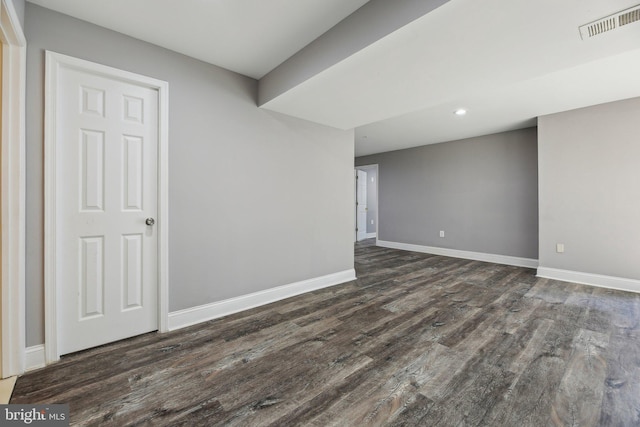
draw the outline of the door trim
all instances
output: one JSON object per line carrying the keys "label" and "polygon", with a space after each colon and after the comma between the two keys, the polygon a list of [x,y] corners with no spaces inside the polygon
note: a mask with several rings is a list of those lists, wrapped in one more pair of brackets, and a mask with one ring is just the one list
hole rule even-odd
{"label": "door trim", "polygon": [[[364,185],[364,197],[366,201],[368,190],[367,188],[368,184],[367,179],[368,175],[366,171],[360,168],[356,168],[355,173],[356,171],[356,219],[355,217],[356,225],[356,242],[366,239],[367,229],[368,224],[367,219],[367,204],[365,204],[364,220],[364,224],[359,223],[360,217],[360,212],[359,212],[361,200],[360,199],[360,187]],[[364,174],[364,184],[360,181],[360,173]],[[360,226],[363,225],[364,227],[364,231],[360,231]]]}
{"label": "door trim", "polygon": [[1,205],[2,213],[2,277],[0,283],[2,298],[2,365],[0,370],[3,377],[22,374],[25,368],[25,192],[25,104],[26,60],[26,40],[13,5],[10,1],[0,0],[0,38],[3,45],[2,101],[2,133],[1,137],[2,163],[1,167],[2,181]]}
{"label": "door trim", "polygon": [[49,51],[46,52],[45,91],[45,205],[45,263],[44,267],[45,295],[45,357],[47,365],[60,359],[58,347],[58,333],[56,268],[57,264],[56,253],[56,168],[57,164],[56,117],[57,85],[59,69],[66,68],[91,72],[99,75],[150,88],[158,91],[158,216],[157,220],[158,240],[158,327],[160,332],[168,331],[168,155],[168,83],[164,81]]}
{"label": "door trim", "polygon": [[[380,210],[379,209],[380,202],[379,195],[379,185],[380,179],[379,164],[368,164],[366,165],[355,166],[356,171],[359,169],[365,171],[375,171],[376,175],[375,187],[376,201],[375,205],[376,217],[376,232],[375,230],[376,246],[378,241],[379,237]],[[367,184],[369,185],[369,181]],[[368,205],[369,207],[369,200]]]}

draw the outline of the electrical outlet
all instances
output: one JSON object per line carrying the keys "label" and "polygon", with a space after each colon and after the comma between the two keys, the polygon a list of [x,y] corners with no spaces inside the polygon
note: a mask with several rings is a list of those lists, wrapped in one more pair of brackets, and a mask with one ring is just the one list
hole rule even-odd
{"label": "electrical outlet", "polygon": [[439,233],[439,237],[444,238],[445,236],[445,231],[441,230]]}
{"label": "electrical outlet", "polygon": [[374,220],[370,220],[370,224],[373,225],[374,224]]}
{"label": "electrical outlet", "polygon": [[559,253],[564,253],[565,248],[563,243],[557,243],[556,246],[556,252]]}

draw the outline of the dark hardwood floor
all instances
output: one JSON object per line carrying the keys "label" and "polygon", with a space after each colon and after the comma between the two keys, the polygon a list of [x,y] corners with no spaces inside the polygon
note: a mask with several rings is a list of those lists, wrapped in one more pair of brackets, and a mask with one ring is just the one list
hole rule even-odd
{"label": "dark hardwood floor", "polygon": [[263,426],[364,426],[373,425],[440,426],[478,425],[493,426],[640,426],[640,295],[536,278],[534,270],[374,247],[370,242],[356,246],[357,281],[321,290],[171,333],[145,335],[65,357],[57,364],[19,377],[11,403],[70,403],[72,425]]}

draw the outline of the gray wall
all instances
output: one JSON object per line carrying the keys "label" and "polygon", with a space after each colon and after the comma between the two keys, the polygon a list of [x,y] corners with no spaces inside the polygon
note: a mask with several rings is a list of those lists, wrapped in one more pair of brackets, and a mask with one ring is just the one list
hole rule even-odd
{"label": "gray wall", "polygon": [[27,346],[43,343],[43,115],[44,49],[51,50],[164,80],[169,82],[170,116],[169,164],[170,256],[170,312],[353,268],[353,131],[341,131],[257,109],[257,81],[31,4],[26,5],[26,35],[28,40],[27,97]]}
{"label": "gray wall", "polygon": [[[378,239],[388,241],[536,259],[538,254],[537,153],[537,133],[535,127],[515,131],[355,158],[356,165],[379,164],[379,212]],[[439,230],[445,230],[445,238],[439,238]]]}
{"label": "gray wall", "polygon": [[[640,98],[622,101],[540,117],[538,123],[539,132],[540,226],[540,267],[553,268],[640,280]],[[556,243],[565,243],[565,253],[556,253]]]}

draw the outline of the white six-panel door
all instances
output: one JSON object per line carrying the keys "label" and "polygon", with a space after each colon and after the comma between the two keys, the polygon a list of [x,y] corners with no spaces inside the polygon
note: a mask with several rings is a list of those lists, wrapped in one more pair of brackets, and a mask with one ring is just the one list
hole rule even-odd
{"label": "white six-panel door", "polygon": [[58,327],[58,354],[65,354],[158,329],[158,244],[156,224],[148,226],[158,218],[158,91],[150,88],[91,71],[64,67],[58,70],[55,107],[56,137],[56,267]]}

